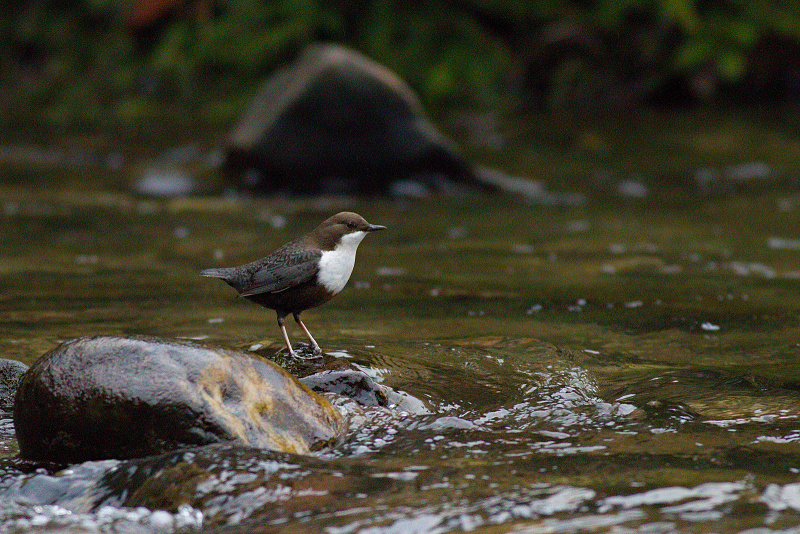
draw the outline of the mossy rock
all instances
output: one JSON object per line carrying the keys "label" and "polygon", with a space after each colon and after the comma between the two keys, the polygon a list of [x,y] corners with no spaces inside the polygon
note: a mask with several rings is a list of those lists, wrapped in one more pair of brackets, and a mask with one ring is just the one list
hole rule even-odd
{"label": "mossy rock", "polygon": [[29,368],[26,364],[16,360],[0,359],[0,411],[11,411],[14,405],[14,401],[19,382],[24,374]]}

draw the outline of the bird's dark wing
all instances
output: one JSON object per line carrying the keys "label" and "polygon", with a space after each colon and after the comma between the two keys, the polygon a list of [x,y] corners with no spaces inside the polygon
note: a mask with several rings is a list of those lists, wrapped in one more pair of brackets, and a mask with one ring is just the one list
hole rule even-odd
{"label": "bird's dark wing", "polygon": [[322,253],[317,250],[297,249],[290,246],[285,246],[263,259],[244,267],[241,287],[239,289],[240,296],[245,297],[265,293],[277,293],[313,279],[318,271],[318,260]]}

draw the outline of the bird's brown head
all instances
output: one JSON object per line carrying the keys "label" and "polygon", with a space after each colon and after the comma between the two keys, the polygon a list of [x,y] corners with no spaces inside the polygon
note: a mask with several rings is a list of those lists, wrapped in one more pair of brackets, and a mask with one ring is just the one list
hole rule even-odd
{"label": "bird's brown head", "polygon": [[364,218],[357,214],[352,212],[340,212],[327,219],[315,229],[312,233],[321,248],[331,250],[336,247],[337,244],[341,242],[343,237],[353,234],[353,239],[356,244],[361,241],[366,233],[372,232],[385,229],[387,227],[380,225],[374,225],[367,222]]}

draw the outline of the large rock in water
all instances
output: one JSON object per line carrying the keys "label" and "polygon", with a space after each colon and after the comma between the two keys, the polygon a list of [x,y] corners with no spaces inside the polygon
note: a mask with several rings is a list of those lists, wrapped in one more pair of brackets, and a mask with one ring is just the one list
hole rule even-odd
{"label": "large rock in water", "polygon": [[344,432],[345,424],[339,411],[278,366],[255,356],[223,349],[146,338],[94,337],[70,341],[50,351],[32,365],[20,382],[14,412],[14,422],[22,458],[40,461],[73,462],[98,459],[142,457],[181,448],[223,442],[237,442],[244,445],[303,454],[331,444]]}
{"label": "large rock in water", "polygon": [[420,188],[439,189],[469,186],[486,187],[471,164],[463,158],[453,144],[437,131],[425,117],[415,94],[403,81],[383,66],[350,49],[337,45],[311,45],[294,64],[278,72],[267,81],[230,134],[228,142],[228,166],[242,173],[244,186],[257,192],[280,192],[311,194],[323,192],[375,194],[389,191],[393,185],[411,180]]}

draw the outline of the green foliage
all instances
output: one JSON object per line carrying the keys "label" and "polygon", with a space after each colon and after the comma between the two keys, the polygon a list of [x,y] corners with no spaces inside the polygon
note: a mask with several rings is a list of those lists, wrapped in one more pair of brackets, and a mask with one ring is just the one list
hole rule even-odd
{"label": "green foliage", "polygon": [[[452,107],[493,106],[525,97],[536,86],[539,104],[559,108],[576,101],[600,101],[628,86],[637,88],[642,97],[673,79],[709,75],[720,83],[737,84],[749,74],[753,52],[766,38],[778,38],[800,49],[800,2],[773,0],[543,0],[524,2],[513,0],[486,0],[436,1],[362,0],[351,2],[321,0],[198,0],[177,5],[171,15],[143,28],[132,29],[126,22],[135,1],[121,3],[110,0],[25,0],[9,4],[0,16],[0,60],[3,68],[0,89],[12,97],[10,107],[35,106],[66,122],[78,118],[93,120],[118,110],[126,120],[147,114],[147,102],[161,105],[178,102],[231,115],[262,78],[293,59],[308,43],[323,40],[339,42],[361,51],[395,71],[419,93],[424,104],[433,110]],[[203,102],[208,94],[215,102]]]}
{"label": "green foliage", "polygon": [[710,63],[715,66],[720,77],[726,81],[736,82],[744,75],[746,68],[746,55],[756,42],[759,36],[759,29],[755,21],[729,16],[722,16],[718,13],[712,13],[692,24],[692,30],[677,48],[673,57],[673,66],[677,72],[686,72]]}
{"label": "green foliage", "polygon": [[423,101],[432,106],[490,100],[497,98],[510,66],[511,54],[501,41],[492,39],[469,14],[448,9],[443,3],[433,2],[412,5],[407,2],[384,0],[378,0],[362,27],[358,41],[362,43],[366,54],[398,73],[419,92]]}
{"label": "green foliage", "polygon": [[198,53],[197,58],[200,67],[224,68],[251,74],[259,74],[275,67],[305,45],[321,36],[337,34],[341,27],[341,20],[337,13],[314,0],[283,0],[268,2],[254,0],[228,1],[220,2],[218,16],[204,24],[200,29],[196,45]]}

